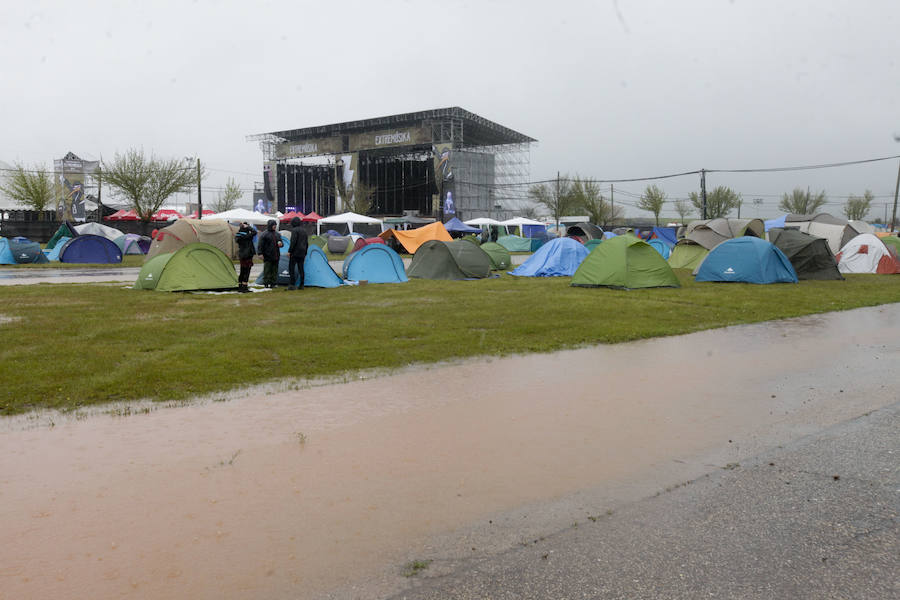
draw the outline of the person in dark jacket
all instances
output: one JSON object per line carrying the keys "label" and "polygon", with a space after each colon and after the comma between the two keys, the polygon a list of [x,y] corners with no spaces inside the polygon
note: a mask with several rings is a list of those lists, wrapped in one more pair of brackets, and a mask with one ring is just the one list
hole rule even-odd
{"label": "person in dark jacket", "polygon": [[[289,272],[291,280],[291,286],[287,289],[304,289],[304,282],[305,278],[304,263],[308,249],[308,235],[301,225],[301,221],[298,217],[294,217],[290,223],[292,230],[288,252],[289,258]],[[298,277],[294,274],[299,270]]]}
{"label": "person in dark jacket", "polygon": [[261,235],[258,244],[258,253],[264,260],[263,283],[266,288],[271,288],[275,287],[277,280],[277,276],[278,264],[280,256],[280,249],[283,245],[281,238],[276,229],[277,224],[275,220],[270,219],[267,223],[266,231]]}
{"label": "person in dark jacket", "polygon": [[240,271],[238,279],[238,292],[249,292],[249,280],[250,274],[253,264],[253,257],[255,252],[254,243],[254,239],[256,236],[256,230],[246,222],[242,222],[236,236],[236,242],[238,246],[238,257],[240,261]]}

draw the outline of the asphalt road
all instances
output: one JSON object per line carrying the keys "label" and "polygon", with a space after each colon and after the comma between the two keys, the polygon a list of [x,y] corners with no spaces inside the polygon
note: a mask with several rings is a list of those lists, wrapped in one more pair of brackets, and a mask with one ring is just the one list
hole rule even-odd
{"label": "asphalt road", "polygon": [[576,523],[566,529],[487,559],[430,565],[414,577],[411,589],[393,597],[399,600],[452,599],[687,599],[710,598],[747,599],[900,599],[900,402],[884,408],[737,464],[733,464],[664,493]]}

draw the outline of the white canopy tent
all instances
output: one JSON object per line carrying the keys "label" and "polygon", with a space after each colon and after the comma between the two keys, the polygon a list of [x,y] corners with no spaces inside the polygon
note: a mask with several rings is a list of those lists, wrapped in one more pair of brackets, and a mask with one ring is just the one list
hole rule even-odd
{"label": "white canopy tent", "polygon": [[236,208],[234,209],[211,215],[204,216],[203,220],[210,219],[221,219],[233,223],[237,223],[246,222],[253,225],[260,225],[265,226],[269,220],[274,220],[277,222],[277,218],[273,216],[267,215],[242,208]]}
{"label": "white canopy tent", "polygon": [[321,224],[343,224],[347,225],[349,233],[354,233],[353,224],[376,224],[380,226],[382,231],[384,231],[384,225],[381,220],[351,212],[342,213],[342,214],[325,217],[317,221],[317,234],[321,234]]}
{"label": "white canopy tent", "polygon": [[539,221],[522,217],[517,217],[508,219],[499,223],[500,225],[509,226],[534,225],[537,226],[545,226],[546,228],[546,223]]}
{"label": "white canopy tent", "polygon": [[483,227],[481,226],[488,225],[497,226],[501,225],[501,222],[490,218],[480,217],[464,221],[464,224],[472,226]]}

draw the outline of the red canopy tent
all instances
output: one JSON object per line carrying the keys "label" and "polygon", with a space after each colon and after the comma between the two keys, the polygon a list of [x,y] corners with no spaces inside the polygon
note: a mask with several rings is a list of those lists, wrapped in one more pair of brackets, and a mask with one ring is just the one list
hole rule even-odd
{"label": "red canopy tent", "polygon": [[309,222],[316,222],[324,217],[319,215],[314,211],[313,211],[302,217],[302,221]]}
{"label": "red canopy tent", "polygon": [[104,218],[104,220],[123,221],[135,221],[139,220],[139,217],[133,209],[125,210],[121,209],[110,215]]}
{"label": "red canopy tent", "polygon": [[280,218],[280,222],[284,223],[289,222],[295,217],[302,219],[300,220],[305,220],[305,217],[302,212],[293,211],[289,211]]}
{"label": "red canopy tent", "polygon": [[165,221],[178,219],[184,217],[179,212],[173,209],[160,209],[155,213],[151,216],[151,220],[156,221]]}

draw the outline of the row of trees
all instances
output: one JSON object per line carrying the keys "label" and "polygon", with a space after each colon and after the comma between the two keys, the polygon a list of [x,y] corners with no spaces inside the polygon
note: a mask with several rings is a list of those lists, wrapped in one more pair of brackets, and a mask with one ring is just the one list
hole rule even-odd
{"label": "row of trees", "polygon": [[[207,174],[203,166],[198,167],[190,161],[174,159],[161,159],[152,155],[148,156],[141,150],[130,150],[123,154],[118,154],[110,161],[102,161],[98,170],[90,175],[98,186],[106,185],[128,202],[131,208],[144,220],[148,220],[173,194],[193,191]],[[42,165],[29,168],[17,163],[13,169],[0,178],[0,192],[13,201],[37,211],[42,211],[55,207],[57,200],[63,193],[60,183],[56,181],[54,174]],[[208,204],[216,213],[235,208],[243,193],[239,185],[233,178],[228,178],[224,189]]]}
{"label": "row of trees", "polygon": [[560,217],[587,214],[591,222],[601,224],[612,223],[623,218],[624,212],[623,206],[615,206],[611,198],[604,197],[598,183],[578,177],[570,178],[568,176],[555,182],[537,184],[528,189],[528,198],[537,205],[546,208],[557,222]]}

